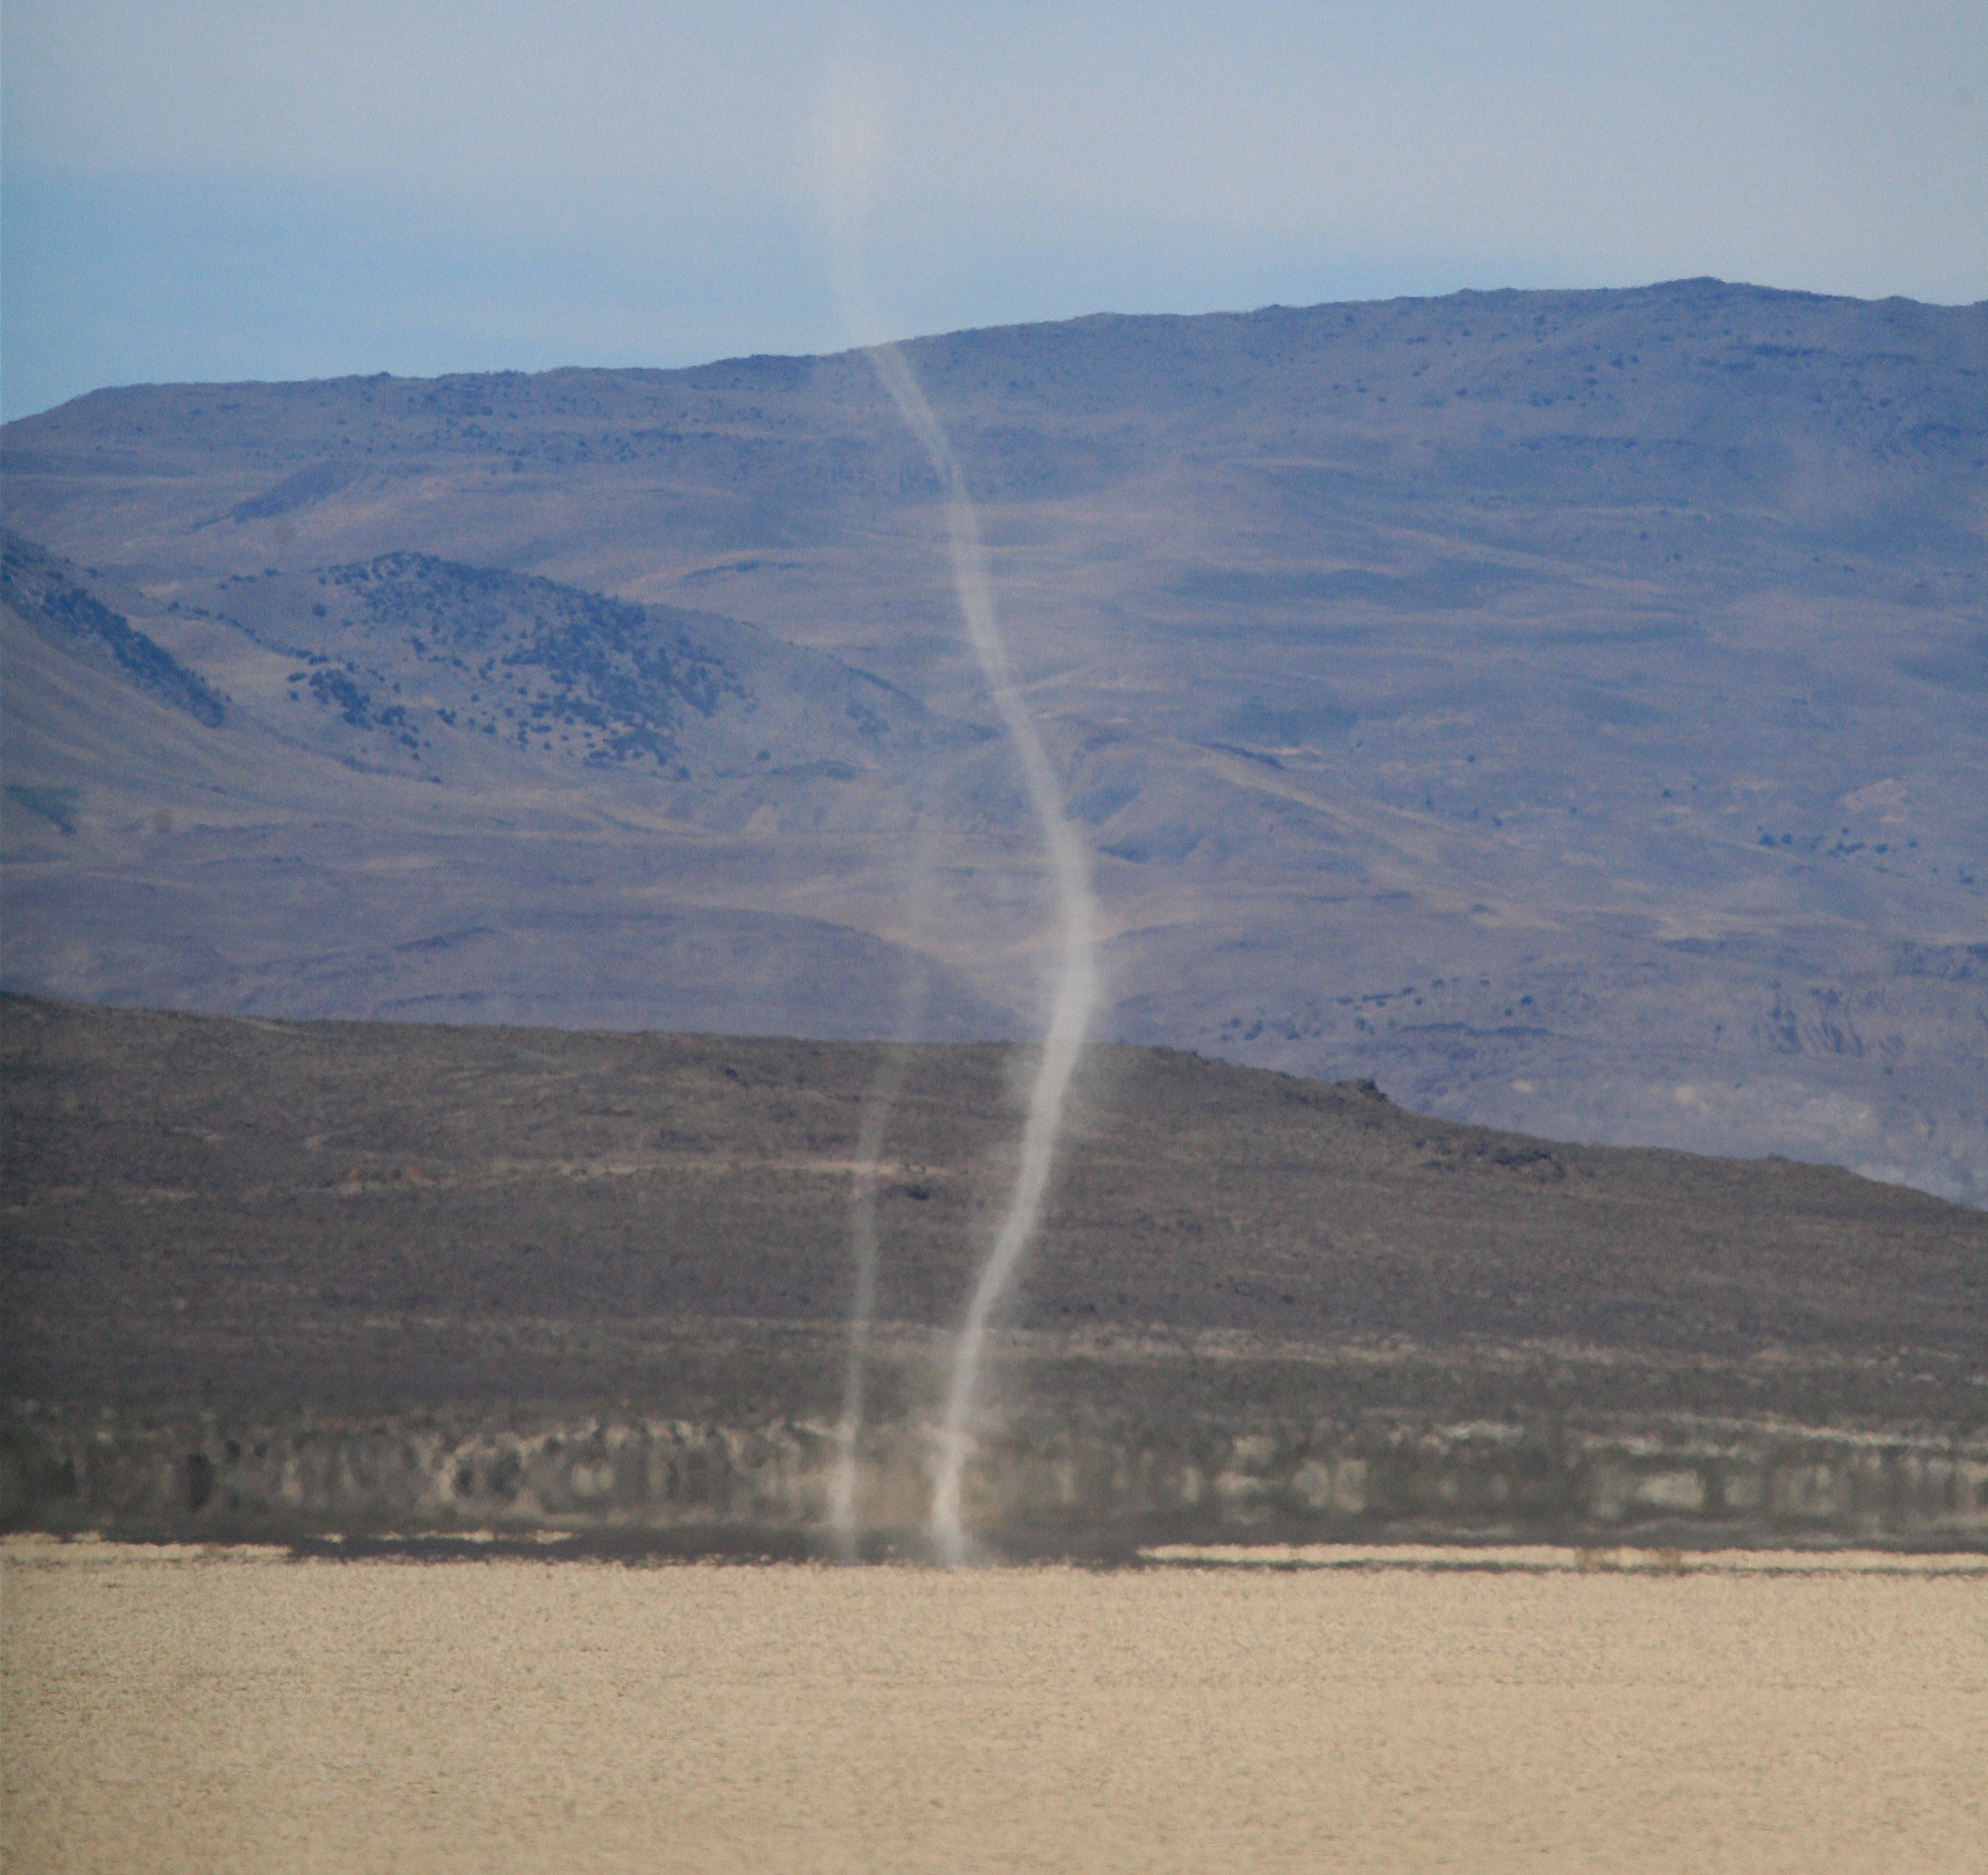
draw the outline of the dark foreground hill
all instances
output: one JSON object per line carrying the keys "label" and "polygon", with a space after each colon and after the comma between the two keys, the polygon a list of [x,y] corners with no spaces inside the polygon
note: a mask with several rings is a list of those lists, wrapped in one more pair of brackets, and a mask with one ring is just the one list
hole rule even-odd
{"label": "dark foreground hill", "polygon": [[[854,1139],[881,1047],[761,1039],[270,1021],[98,1010],[10,997],[0,1008],[6,1101],[5,1364],[14,1517],[268,1530],[553,1524],[616,1533],[820,1531],[823,1468],[840,1393]],[[1048,1217],[997,1352],[976,1486],[985,1526],[1023,1542],[1163,1531],[1590,1528],[1656,1518],[1729,1536],[1773,1528],[1963,1539],[1988,1527],[1988,1220],[1978,1212],[1825,1168],[1555,1143],[1418,1117],[1364,1086],[1309,1082],[1170,1051],[1103,1047],[1087,1061]],[[1004,1183],[1025,1051],[931,1044],[912,1050],[882,1176],[879,1345],[866,1488],[879,1531],[914,1528],[943,1361]]]}

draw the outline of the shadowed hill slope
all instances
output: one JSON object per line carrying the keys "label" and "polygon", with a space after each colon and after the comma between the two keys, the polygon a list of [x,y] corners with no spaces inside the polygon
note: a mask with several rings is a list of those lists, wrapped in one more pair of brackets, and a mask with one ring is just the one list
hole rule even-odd
{"label": "shadowed hill slope", "polygon": [[[477,1320],[514,1325],[524,1366],[474,1376],[480,1391],[599,1387],[583,1363],[562,1376],[529,1344],[536,1324],[651,1320],[840,1324],[849,1290],[847,1209],[859,1105],[881,1055],[875,1046],[733,1038],[255,1021],[81,1009],[9,997],[4,1007],[11,1389],[73,1394],[165,1385],[209,1393],[343,1390],[353,1382],[323,1357],[359,1325]],[[1988,1331],[1988,1222],[1978,1213],[1826,1168],[1554,1143],[1418,1117],[1364,1088],[1308,1082],[1172,1052],[1105,1047],[1090,1057],[1047,1219],[1012,1318],[1019,1329],[1232,1333],[1266,1341],[1401,1340],[1427,1346],[1537,1342],[1736,1359],[1772,1350],[1886,1359],[1906,1349],[1977,1358]],[[918,1047],[887,1146],[879,1314],[925,1329],[950,1327],[962,1306],[1015,1127],[1019,1054],[993,1045]],[[413,1362],[379,1383],[418,1396],[434,1379]]]}

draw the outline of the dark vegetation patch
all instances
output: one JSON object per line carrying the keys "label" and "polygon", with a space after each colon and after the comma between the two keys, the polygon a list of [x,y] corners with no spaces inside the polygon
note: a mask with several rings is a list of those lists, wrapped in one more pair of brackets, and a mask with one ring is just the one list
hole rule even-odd
{"label": "dark vegetation patch", "polygon": [[6,797],[53,825],[64,834],[73,835],[83,790],[76,786],[40,786],[9,784],[5,788]]}
{"label": "dark vegetation patch", "polygon": [[685,712],[708,718],[724,697],[743,698],[744,683],[721,657],[696,641],[688,615],[634,604],[535,577],[412,553],[324,568],[319,577],[329,601],[350,621],[391,631],[448,690],[469,692],[450,710],[451,725],[529,744],[563,730],[576,739],[583,756],[598,763],[673,760]]}
{"label": "dark vegetation patch", "polygon": [[273,519],[314,503],[348,486],[362,472],[358,464],[331,459],[313,463],[286,477],[260,495],[239,503],[230,511],[237,523]]}
{"label": "dark vegetation patch", "polygon": [[0,537],[0,601],[54,635],[116,665],[140,685],[212,728],[221,726],[226,716],[226,699],[203,679],[123,617],[106,606],[77,580],[68,564],[8,531]]}

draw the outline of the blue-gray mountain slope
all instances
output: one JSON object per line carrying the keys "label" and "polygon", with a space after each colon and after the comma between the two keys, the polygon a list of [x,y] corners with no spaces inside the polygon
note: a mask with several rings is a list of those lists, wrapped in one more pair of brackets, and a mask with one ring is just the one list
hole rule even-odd
{"label": "blue-gray mountain slope", "polygon": [[[1988,1167],[1988,310],[1830,300],[1696,280],[1631,292],[1486,296],[960,333],[909,347],[980,500],[1016,662],[1098,858],[1112,997],[1105,1030],[1326,1075],[1371,1075],[1410,1105],[1542,1133],[1827,1158],[1982,1201]],[[741,360],[698,369],[100,392],[4,432],[10,524],[100,572],[100,600],[233,700],[222,728],[181,721],[147,767],[75,695],[59,709],[8,685],[8,782],[81,790],[74,836],[9,809],[9,981],[53,993],[355,1014],[417,1009],[847,1034],[889,1027],[911,957],[937,972],[955,1034],[1032,1020],[1043,895],[1025,811],[953,621],[935,487],[860,357]],[[709,954],[759,973],[742,1000],[707,966],[637,969],[642,924],[742,918]],[[473,637],[483,581],[509,594],[489,645],[438,650],[430,605]],[[772,935],[799,928],[879,946],[868,973]]]}

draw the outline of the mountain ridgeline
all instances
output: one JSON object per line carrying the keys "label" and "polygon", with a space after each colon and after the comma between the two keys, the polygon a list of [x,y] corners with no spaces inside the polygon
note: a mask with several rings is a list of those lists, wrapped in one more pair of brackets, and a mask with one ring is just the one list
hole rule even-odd
{"label": "mountain ridgeline", "polygon": [[[1626,292],[1499,293],[1177,318],[1113,318],[942,336],[907,347],[979,503],[1017,676],[1094,861],[1105,935],[1102,1038],[1182,1046],[1311,1076],[1373,1079],[1418,1110],[1543,1135],[1824,1159],[1979,1203],[1988,1191],[1988,309],[1868,303],[1689,280]],[[861,354],[640,371],[132,388],[93,394],[0,435],[8,498],[7,981],[65,997],[302,1016],[424,1017],[833,1036],[1028,1034],[1040,1024],[1048,890],[1026,796],[955,619],[937,485]]]}

